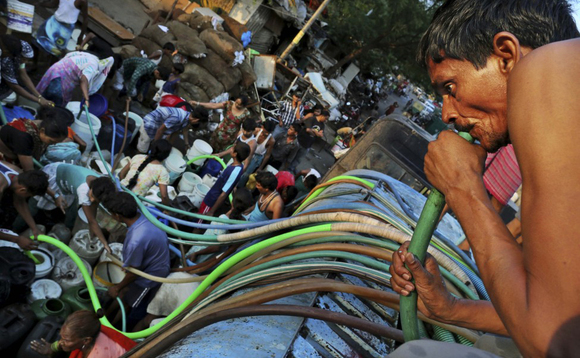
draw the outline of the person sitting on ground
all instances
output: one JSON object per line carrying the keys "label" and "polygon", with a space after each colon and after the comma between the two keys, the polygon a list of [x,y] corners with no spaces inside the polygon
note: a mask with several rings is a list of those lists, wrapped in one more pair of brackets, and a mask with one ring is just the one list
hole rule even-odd
{"label": "person sitting on ground", "polygon": [[181,131],[187,148],[189,150],[189,129],[199,124],[199,123],[208,121],[208,111],[203,107],[197,106],[193,109],[189,103],[181,103],[180,108],[172,107],[159,107],[148,114],[143,119],[143,125],[140,129],[140,137],[138,143],[137,148],[141,153],[145,153],[149,150],[150,142],[166,138],[173,144]]}
{"label": "person sitting on ground", "polygon": [[[0,100],[6,99],[13,91],[19,96],[38,103],[42,106],[47,106],[54,105],[54,103],[44,98],[36,89],[26,70],[26,62],[34,57],[34,51],[28,42],[19,39],[13,35],[0,35],[0,71],[1,75],[0,90]],[[22,88],[21,83],[26,87]]]}
{"label": "person sitting on ground", "polygon": [[122,66],[122,59],[120,55],[115,55],[104,59],[100,59],[96,56],[88,52],[77,51],[69,53],[62,59],[51,66],[44,75],[36,87],[37,90],[46,98],[52,101],[58,106],[65,106],[71,101],[74,90],[78,87],[80,87],[85,104],[89,106],[89,96],[98,92],[103,84],[110,74]]}
{"label": "person sitting on ground", "polygon": [[78,38],[78,42],[80,42],[87,30],[89,20],[88,11],[88,0],[50,0],[42,2],[42,6],[46,8],[57,8],[53,16],[49,17],[45,22],[41,24],[36,33],[36,42],[49,54],[59,57],[67,52],[67,45],[72,36],[73,31],[81,13],[83,17],[81,32]]}
{"label": "person sitting on ground", "polygon": [[63,116],[63,112],[49,107],[42,107],[37,114],[38,121],[33,121],[25,118],[15,119],[0,128],[0,150],[5,160],[18,165],[25,171],[32,170],[34,167],[33,158],[39,160],[42,155],[45,151],[48,145],[61,142],[66,139],[68,132],[67,119]]}
{"label": "person sitting on ground", "polygon": [[292,94],[292,100],[285,100],[280,103],[279,110],[278,123],[274,130],[273,136],[277,136],[283,133],[287,132],[291,124],[295,122],[300,121],[304,112],[304,107],[301,102],[302,94],[301,92],[296,92]]}
{"label": "person sitting on ground", "polygon": [[[0,162],[0,227],[10,230],[18,214],[22,217],[31,230],[34,237],[41,234],[29,210],[27,200],[36,195],[43,195],[47,192],[48,186],[48,179],[45,173],[39,170],[32,170],[22,173],[15,167],[8,163]],[[36,248],[38,244],[29,238],[21,236],[13,236],[0,230],[0,239],[16,243],[21,248],[27,250]],[[51,190],[50,194],[57,199],[59,198]]]}
{"label": "person sitting on ground", "polygon": [[119,174],[121,180],[121,184],[131,190],[137,195],[142,196],[146,196],[152,186],[157,184],[161,195],[162,204],[170,206],[170,202],[167,191],[170,179],[169,173],[162,162],[170,155],[172,148],[171,144],[167,140],[161,139],[152,143],[150,154],[146,155],[135,155]]}
{"label": "person sitting on ground", "polygon": [[246,118],[242,124],[240,132],[234,143],[231,147],[224,151],[215,155],[218,157],[223,158],[232,154],[235,143],[242,142],[246,144],[250,147],[250,152],[247,158],[243,161],[244,167],[244,174],[248,167],[249,163],[253,156],[254,152],[256,148],[256,138],[254,134],[256,127],[256,121],[252,118]]}
{"label": "person sitting on ground", "polygon": [[276,189],[278,183],[274,174],[266,171],[259,171],[256,175],[256,189],[259,191],[260,195],[256,203],[254,208],[248,216],[248,221],[253,222],[258,222],[281,218],[284,206],[283,201]]}
{"label": "person sitting on ground", "polygon": [[[397,293],[407,296],[413,291],[417,293],[419,310],[430,319],[467,328],[511,337],[524,357],[573,357],[580,351],[580,308],[579,293],[580,249],[577,237],[580,227],[577,217],[579,192],[577,182],[580,170],[574,163],[580,158],[580,148],[573,134],[579,131],[580,86],[577,80],[580,69],[580,35],[568,2],[563,0],[525,1],[488,0],[484,1],[457,0],[444,2],[436,11],[432,22],[420,42],[418,58],[427,67],[433,86],[443,98],[442,120],[474,137],[478,144],[470,144],[452,131],[443,131],[429,146],[425,161],[425,171],[428,181],[443,194],[447,203],[458,219],[469,242],[491,301],[461,299],[450,294],[443,282],[436,260],[428,255],[424,265],[409,251],[407,242],[393,255],[391,286]],[[494,152],[509,143],[513,145],[522,175],[521,225],[524,243],[523,248],[515,241],[491,203],[482,180],[486,152]],[[472,348],[438,342],[429,349],[431,356],[474,356]],[[417,357],[411,352],[425,352],[422,339],[404,344],[400,357]],[[445,354],[435,351],[436,346],[452,349]]]}
{"label": "person sitting on ground", "polygon": [[[108,197],[104,203],[105,208],[110,212],[114,219],[127,225],[128,229],[122,251],[123,267],[131,267],[153,276],[164,278],[170,274],[170,258],[167,234],[156,226],[143,215],[139,213],[137,204],[130,194],[121,191],[116,195]],[[147,308],[161,284],[139,276],[127,270],[125,276],[121,282],[108,288],[108,293],[112,298],[121,297],[125,305],[129,308],[127,316],[127,329],[130,329],[147,315]],[[111,323],[116,324],[120,315]]]}
{"label": "person sitting on ground", "polygon": [[101,308],[96,312],[89,310],[79,310],[69,315],[60,329],[60,340],[56,341],[51,344],[44,339],[31,341],[30,345],[32,349],[42,355],[49,356],[58,352],[70,352],[70,358],[94,357],[103,358],[118,358],[130,350],[138,344],[116,330],[100,324],[100,320],[104,315],[103,310]]}
{"label": "person sitting on ground", "polygon": [[123,61],[123,65],[120,69],[125,86],[120,95],[121,97],[126,94],[132,98],[137,96],[137,101],[142,102],[145,90],[148,89],[148,83],[153,79],[166,81],[169,76],[170,70],[164,67],[159,67],[152,61],[148,59],[140,57],[133,57]]}
{"label": "person sitting on ground", "polygon": [[205,197],[198,211],[200,214],[204,214],[208,216],[214,216],[226,199],[236,186],[243,172],[243,162],[248,156],[250,152],[250,148],[246,143],[238,142],[235,145],[231,155],[233,159],[233,163],[225,168],[221,173],[214,184]]}
{"label": "person sitting on ground", "polygon": [[215,152],[221,152],[234,142],[236,136],[239,132],[242,123],[246,118],[250,116],[250,111],[245,107],[248,105],[249,99],[246,95],[242,95],[234,101],[230,101],[221,103],[201,103],[197,101],[191,101],[191,105],[200,105],[208,109],[224,109],[224,118],[212,135],[210,139],[210,144]]}
{"label": "person sitting on ground", "polygon": [[277,169],[283,171],[287,169],[296,157],[300,147],[297,138],[297,134],[302,130],[302,126],[298,123],[293,123],[288,130],[288,131],[275,138],[275,142],[271,152],[270,160],[266,163]]}

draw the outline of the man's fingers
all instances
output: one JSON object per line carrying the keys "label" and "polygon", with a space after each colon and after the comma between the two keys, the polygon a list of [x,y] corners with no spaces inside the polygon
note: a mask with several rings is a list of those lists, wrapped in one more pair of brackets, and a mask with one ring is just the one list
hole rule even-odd
{"label": "man's fingers", "polygon": [[430,274],[423,266],[418,259],[412,253],[407,253],[405,259],[407,266],[411,272],[412,276],[414,277],[417,282],[430,279]]}

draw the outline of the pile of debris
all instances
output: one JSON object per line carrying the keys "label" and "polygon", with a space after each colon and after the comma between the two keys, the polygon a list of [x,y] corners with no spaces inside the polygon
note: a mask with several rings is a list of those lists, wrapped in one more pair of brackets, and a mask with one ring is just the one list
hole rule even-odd
{"label": "pile of debris", "polygon": [[[142,56],[141,51],[148,55],[161,49],[163,45],[169,42],[174,44],[179,54],[185,59],[184,63],[185,71],[181,76],[180,85],[176,94],[188,100],[208,102],[226,92],[235,97],[244,89],[252,85],[256,80],[256,75],[249,60],[244,54],[244,49],[239,36],[234,37],[224,30],[221,24],[215,17],[204,16],[197,11],[190,14],[184,14],[164,25],[153,25],[146,28],[133,41],[131,45],[122,46],[119,51],[124,58],[137,57]],[[160,65],[171,69],[172,63],[165,55]]]}

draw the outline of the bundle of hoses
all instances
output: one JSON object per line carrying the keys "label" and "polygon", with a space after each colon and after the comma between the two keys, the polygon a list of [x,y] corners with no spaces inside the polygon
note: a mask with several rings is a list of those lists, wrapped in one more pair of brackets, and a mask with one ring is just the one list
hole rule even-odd
{"label": "bundle of hoses", "polygon": [[[327,279],[323,282],[318,279],[300,279],[300,277],[321,273],[346,273],[379,285],[390,285],[387,262],[400,244],[409,239],[410,229],[401,224],[401,220],[390,216],[373,205],[352,211],[328,210],[305,213],[285,220],[247,225],[248,229],[232,234],[213,236],[198,235],[180,231],[160,223],[139,198],[135,196],[142,213],[156,225],[172,236],[180,237],[171,241],[183,244],[221,245],[263,239],[228,256],[223,254],[216,261],[224,260],[214,269],[205,275],[185,280],[178,280],[152,277],[131,268],[127,270],[156,281],[172,283],[198,281],[202,282],[185,302],[159,324],[140,332],[125,333],[129,337],[135,339],[154,335],[146,343],[149,348],[157,345],[157,349],[166,345],[158,345],[162,340],[166,343],[217,320],[256,314],[301,314],[293,307],[265,308],[256,305],[289,295],[315,291],[348,292],[399,310],[398,297],[377,289],[346,284]],[[455,295],[478,299],[471,276],[478,278],[472,264],[457,254],[449,242],[436,241],[436,246],[430,246],[429,250],[440,263],[447,286]],[[357,328],[398,340],[403,338],[397,330],[383,330],[328,313],[302,309],[302,316],[322,318],[334,322],[345,322]],[[300,207],[302,211],[331,185],[345,183],[357,185],[373,194],[375,182],[353,176],[346,175],[332,179],[331,184],[315,189]],[[73,258],[85,279],[95,309],[101,308],[89,275],[74,252],[65,245],[47,236],[40,236],[40,240],[57,246]],[[476,333],[460,328],[441,324],[419,316],[421,320],[453,332],[438,336],[457,337],[461,341],[473,342],[477,337]],[[226,219],[211,218],[174,209],[158,204],[159,208],[197,219],[202,218],[234,225],[237,229],[248,223]],[[269,285],[233,299],[223,299],[230,293],[247,285]],[[171,327],[161,328],[174,319]],[[104,317],[101,323],[112,326]],[[214,316],[223,312],[219,319]],[[225,230],[229,225],[222,225]]]}

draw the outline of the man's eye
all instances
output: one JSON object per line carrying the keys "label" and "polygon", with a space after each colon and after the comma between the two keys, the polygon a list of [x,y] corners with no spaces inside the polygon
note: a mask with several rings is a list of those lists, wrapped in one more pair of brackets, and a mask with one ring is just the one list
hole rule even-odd
{"label": "man's eye", "polygon": [[446,84],[444,88],[446,93],[447,94],[451,95],[453,91],[453,85],[451,84]]}

